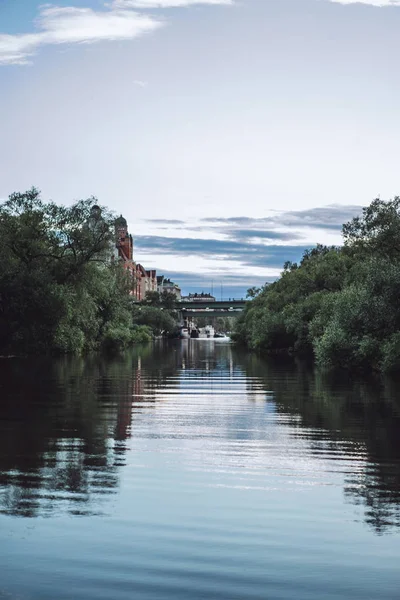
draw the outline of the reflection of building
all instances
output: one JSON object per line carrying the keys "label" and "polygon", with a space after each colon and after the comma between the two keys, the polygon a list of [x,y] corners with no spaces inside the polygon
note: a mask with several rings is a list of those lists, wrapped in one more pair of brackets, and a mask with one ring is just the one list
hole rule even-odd
{"label": "reflection of building", "polygon": [[168,278],[162,276],[157,277],[158,292],[161,294],[165,292],[175,295],[176,300],[181,300],[181,290],[179,286]]}
{"label": "reflection of building", "polygon": [[142,400],[144,392],[144,381],[142,378],[141,357],[139,355],[138,359],[137,366],[133,382],[133,394],[129,394],[126,399],[122,399],[118,404],[117,422],[115,439],[121,441],[125,440],[131,437],[132,411],[133,404],[141,400]]}

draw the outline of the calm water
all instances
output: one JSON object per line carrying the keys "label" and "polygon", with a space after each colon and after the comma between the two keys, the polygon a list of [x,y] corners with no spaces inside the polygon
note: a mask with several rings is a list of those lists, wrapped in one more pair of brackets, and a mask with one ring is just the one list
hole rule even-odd
{"label": "calm water", "polygon": [[241,352],[224,342],[193,340],[136,349],[120,358],[0,360],[0,598],[27,600],[197,600],[204,599],[227,600],[400,599],[400,385],[330,380],[291,365],[273,365]]}

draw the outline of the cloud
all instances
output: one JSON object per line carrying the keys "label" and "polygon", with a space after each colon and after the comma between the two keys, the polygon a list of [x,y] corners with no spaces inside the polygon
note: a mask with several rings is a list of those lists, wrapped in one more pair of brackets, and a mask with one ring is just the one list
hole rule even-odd
{"label": "cloud", "polygon": [[235,0],[114,0],[113,6],[120,8],[175,8],[192,6],[197,5],[232,5]]}
{"label": "cloud", "polygon": [[285,212],[275,217],[275,221],[284,226],[296,226],[337,230],[341,230],[343,224],[361,213],[362,207],[358,205],[328,205],[330,206],[321,207],[300,211],[291,211]]}
{"label": "cloud", "polygon": [[400,0],[329,0],[332,2],[339,3],[344,5],[357,4],[361,4],[378,7],[400,7]]}
{"label": "cloud", "polygon": [[188,271],[176,271],[162,270],[163,274],[179,284],[184,294],[195,292],[212,292],[216,298],[220,299],[221,295],[225,299],[234,298],[238,299],[246,297],[247,288],[254,286],[261,287],[267,282],[271,283],[276,278],[272,277],[263,277],[250,274],[244,278],[242,274],[230,274],[225,272],[215,271],[210,271],[206,275]]}
{"label": "cloud", "polygon": [[[256,229],[263,231],[267,227],[274,227],[278,228],[282,227],[311,228],[340,231],[344,223],[350,220],[355,216],[361,213],[362,207],[358,205],[330,205],[323,207],[316,208],[300,211],[291,211],[274,214],[270,216],[262,218],[237,217],[219,218],[206,218],[201,221],[205,223],[213,223],[225,226],[227,231],[234,233],[236,227],[245,227],[245,231],[250,230],[254,231],[254,237],[256,237]],[[265,236],[258,237],[269,237],[267,231]],[[295,239],[295,233],[290,239]],[[277,237],[281,236],[277,231]],[[282,237],[279,239],[286,239]]]}
{"label": "cloud", "polygon": [[216,223],[230,223],[239,225],[243,225],[247,223],[251,223],[257,221],[263,221],[266,219],[257,219],[249,217],[228,217],[224,218],[218,217],[210,217],[202,219],[203,222]]}
{"label": "cloud", "polygon": [[276,245],[254,244],[243,241],[185,238],[154,236],[145,236],[137,235],[135,239],[136,248],[142,253],[160,254],[160,253],[178,256],[195,256],[210,257],[217,260],[224,260],[235,261],[247,266],[267,268],[281,268],[286,260],[299,261],[307,247],[294,245],[290,246]]}
{"label": "cloud", "polygon": [[181,220],[173,219],[146,219],[146,222],[155,224],[168,225],[184,225],[185,222]]}
{"label": "cloud", "polygon": [[242,229],[234,229],[229,232],[230,237],[237,239],[249,240],[258,238],[259,239],[269,240],[290,241],[303,238],[303,236],[299,234],[292,232],[283,232],[275,230]]}
{"label": "cloud", "polygon": [[96,11],[89,8],[63,7],[45,5],[40,8],[36,24],[38,31],[34,33],[12,35],[0,34],[0,64],[26,64],[29,58],[42,46],[51,45],[93,43],[102,41],[129,40],[162,27],[162,22],[149,15],[142,14],[129,10],[114,8],[101,11]]}
{"label": "cloud", "polygon": [[133,83],[138,86],[143,88],[147,87],[148,83],[147,81],[138,80],[134,80]]}

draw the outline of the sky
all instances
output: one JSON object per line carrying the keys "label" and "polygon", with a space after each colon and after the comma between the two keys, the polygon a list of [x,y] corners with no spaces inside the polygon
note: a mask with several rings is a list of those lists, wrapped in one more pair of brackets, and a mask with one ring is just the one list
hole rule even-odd
{"label": "sky", "polygon": [[134,239],[135,260],[175,279],[185,291],[216,291],[224,297],[243,297],[247,288],[277,278],[286,260],[299,260],[305,249],[317,243],[339,244],[341,226],[377,196],[387,200],[399,193],[398,166],[400,151],[400,81],[397,61],[400,54],[400,0],[366,0],[358,3],[342,0],[58,0],[57,4],[42,4],[34,0],[0,0],[0,199],[35,186],[43,192],[41,197],[65,204],[94,195],[100,203],[125,216]]}

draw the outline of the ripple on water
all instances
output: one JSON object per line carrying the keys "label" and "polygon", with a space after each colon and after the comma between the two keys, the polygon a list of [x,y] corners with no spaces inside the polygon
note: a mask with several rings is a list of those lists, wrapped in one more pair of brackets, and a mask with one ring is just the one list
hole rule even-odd
{"label": "ripple on water", "polygon": [[399,597],[400,519],[399,401],[386,388],[372,389],[354,382],[331,384],[314,374],[288,365],[271,364],[242,353],[228,344],[198,344],[194,342],[138,348],[122,357],[17,362],[11,367],[0,363],[3,399],[0,408],[0,560],[1,578],[0,597],[29,600],[215,599],[276,599],[295,600],[363,598],[394,600]]}

